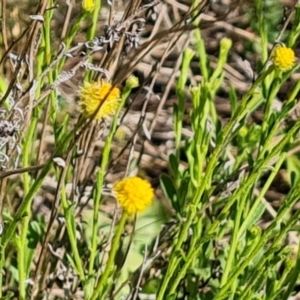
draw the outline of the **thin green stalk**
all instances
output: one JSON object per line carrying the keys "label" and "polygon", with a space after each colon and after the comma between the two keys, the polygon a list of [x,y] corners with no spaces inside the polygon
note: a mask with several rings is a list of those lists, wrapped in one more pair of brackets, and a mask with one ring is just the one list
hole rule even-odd
{"label": "thin green stalk", "polygon": [[175,143],[176,155],[178,162],[180,158],[180,145],[182,138],[182,122],[184,114],[186,98],[185,92],[185,88],[188,75],[189,66],[192,59],[194,55],[194,53],[191,49],[187,48],[183,53],[182,61],[182,65],[179,79],[176,86],[176,92],[178,100],[178,105],[174,111],[174,119]]}
{"label": "thin green stalk", "polygon": [[[53,14],[53,10],[50,10],[46,15],[45,19],[44,34],[45,50],[45,54],[44,59],[47,66],[50,65],[51,61],[52,52],[51,45],[51,21]],[[56,101],[55,88],[51,93],[50,95],[51,105],[50,115],[52,122],[54,122],[56,118],[56,112],[57,108],[56,105]],[[50,87],[53,84],[55,75],[55,70],[51,70],[48,73],[48,77]],[[53,1],[51,0],[49,4],[51,6],[53,5]],[[44,116],[48,119],[49,116]]]}
{"label": "thin green stalk", "polygon": [[209,79],[208,59],[205,49],[205,45],[201,35],[201,31],[199,30],[195,30],[196,46],[197,51],[199,56],[199,65],[204,82],[207,82]]}
{"label": "thin green stalk", "polygon": [[239,240],[239,236],[238,235],[242,217],[244,210],[243,212],[243,208],[245,205],[246,200],[248,197],[248,192],[249,190],[245,191],[244,190],[244,194],[241,199],[240,203],[237,203],[235,220],[234,219],[234,224],[233,231],[231,237],[230,247],[228,256],[226,260],[226,263],[224,271],[222,277],[220,287],[221,285],[221,287],[225,285],[228,279],[229,274],[232,268],[235,264],[236,251],[238,244]]}
{"label": "thin green stalk", "polygon": [[89,273],[91,276],[94,272],[94,263],[97,253],[98,236],[97,233],[98,230],[99,208],[102,192],[102,188],[104,180],[104,176],[109,162],[109,157],[111,146],[112,139],[114,134],[114,130],[111,130],[109,135],[107,139],[106,140],[105,145],[103,151],[102,159],[100,168],[97,174],[96,194],[95,195],[94,201],[93,220],[93,225],[92,236],[90,256],[89,263]]}
{"label": "thin green stalk", "polygon": [[[65,45],[66,43],[66,49],[69,49],[72,42],[75,36],[79,30],[81,26],[81,24],[85,19],[87,15],[87,12],[83,11],[85,10],[82,10],[79,16],[74,24],[71,28],[69,33],[66,38]],[[57,68],[58,72],[60,72],[65,63],[66,59],[66,57],[63,57],[60,61]]]}
{"label": "thin green stalk", "polygon": [[70,243],[75,263],[77,272],[82,283],[86,282],[85,281],[85,279],[84,270],[82,264],[82,259],[79,254],[76,239],[75,221],[74,218],[75,213],[73,207],[70,203],[68,203],[66,195],[65,185],[63,184],[61,188],[61,204],[64,211],[64,213],[66,220],[66,226]]}
{"label": "thin green stalk", "polygon": [[248,281],[248,285],[244,288],[242,292],[239,296],[239,300],[245,300],[252,299],[253,293],[253,287],[258,284],[260,285],[266,282],[267,278],[266,274],[269,270],[267,269],[265,265],[268,260],[273,254],[272,252],[270,256],[265,254],[263,258],[260,262],[255,268],[255,271],[253,271],[252,275]]}
{"label": "thin green stalk", "polygon": [[[172,282],[171,280],[171,285],[169,289],[169,295],[175,294],[179,284],[180,284],[181,280],[185,277],[187,271],[190,267],[192,263],[197,257],[199,253],[202,250],[201,246],[204,242],[205,240],[199,237],[198,241],[192,245],[191,244],[189,252],[185,260],[183,265],[180,269],[175,278]],[[176,274],[174,271],[172,275]]]}
{"label": "thin green stalk", "polygon": [[296,99],[298,93],[300,89],[300,81],[298,80],[297,80],[294,87],[289,95],[288,100],[287,98],[286,104],[288,104]]}
{"label": "thin green stalk", "polygon": [[273,84],[270,85],[270,90],[265,104],[264,113],[264,117],[263,122],[261,128],[261,139],[260,144],[264,146],[265,147],[259,147],[259,152],[258,159],[262,157],[263,157],[264,154],[266,150],[266,146],[270,146],[266,142],[266,137],[268,136],[268,132],[270,129],[270,119],[272,112],[272,105],[278,91],[282,83],[280,79],[280,71],[276,70],[275,71],[273,83]]}
{"label": "thin green stalk", "polygon": [[[1,271],[0,274],[0,299],[2,298],[2,294],[3,282],[3,276],[2,272],[3,273],[2,271],[5,263],[5,252],[0,248],[1,253],[0,262]],[[0,245],[1,243],[1,238],[0,240]]]}
{"label": "thin green stalk", "polygon": [[261,50],[262,56],[262,60],[263,64],[265,64],[268,58],[268,41],[266,29],[265,18],[263,10],[263,4],[264,4],[262,0],[256,0],[255,3],[256,11],[256,15],[258,20],[260,36],[261,40],[261,44],[262,52]]}
{"label": "thin green stalk", "polygon": [[279,70],[275,69],[274,72],[274,80],[273,80],[271,85],[270,85],[268,93],[264,111],[264,120],[268,121],[270,117],[272,110],[271,110],[274,99],[275,99],[279,89],[282,84],[281,73]]}
{"label": "thin green stalk", "polygon": [[[20,221],[25,215],[28,205],[32,200],[32,199],[40,187],[42,183],[44,178],[48,173],[52,165],[52,161],[49,161],[46,165],[42,170],[39,176],[33,184],[25,197],[22,202],[16,214],[13,219],[7,226],[5,231],[4,232],[1,243],[0,247],[1,255],[7,245],[15,232],[17,226]],[[2,263],[0,267],[3,267]]]}
{"label": "thin green stalk", "polygon": [[[159,289],[158,293],[156,297],[156,300],[162,300],[166,298],[166,291],[169,285],[171,278],[173,278],[174,273],[176,270],[180,261],[181,261],[181,258],[172,256],[172,257],[170,260],[169,265],[167,271],[168,272],[164,275],[162,283]],[[178,254],[177,255],[178,257]]]}
{"label": "thin green stalk", "polygon": [[104,299],[104,290],[108,283],[108,280],[110,276],[114,269],[114,263],[116,254],[118,249],[119,249],[120,239],[122,234],[124,230],[125,225],[128,218],[128,214],[125,212],[123,212],[112,242],[111,251],[110,249],[108,260],[103,273],[100,278],[95,289],[93,294],[92,295],[91,300],[96,300],[100,295],[100,299]]}
{"label": "thin green stalk", "polygon": [[[264,156],[266,152],[273,148],[273,139],[276,135],[278,131],[278,129],[282,122],[285,118],[288,113],[288,112],[285,108],[293,101],[294,101],[298,92],[300,88],[300,84],[298,81],[292,90],[291,94],[282,110],[279,114],[275,122],[270,129],[268,126],[269,118],[265,118],[263,122],[266,124],[262,126],[264,127],[263,132],[267,132],[266,128],[268,128],[268,135],[264,137],[263,143],[261,145],[261,149],[259,149],[259,153],[257,159],[258,160],[263,159]],[[271,100],[275,98],[275,94],[273,89],[272,96],[268,98],[272,99]],[[276,91],[278,91],[278,87],[276,87]]]}
{"label": "thin green stalk", "polygon": [[89,275],[92,275],[94,272],[94,264],[97,253],[98,237],[98,233],[97,235],[98,230],[99,218],[99,207],[102,193],[102,189],[104,180],[104,178],[109,161],[109,157],[111,149],[111,143],[117,128],[117,124],[118,118],[126,100],[131,92],[131,87],[127,84],[126,84],[123,92],[121,102],[117,112],[114,117],[108,137],[106,139],[105,144],[102,155],[102,159],[100,168],[97,174],[97,179],[94,200],[93,221],[92,236],[90,253],[89,264]]}
{"label": "thin green stalk", "polygon": [[[189,207],[191,211],[192,212],[188,215],[188,219],[185,222],[185,224],[180,233],[177,243],[176,243],[174,251],[172,253],[166,273],[164,276],[163,280],[158,292],[156,300],[161,300],[165,299],[166,295],[166,291],[169,285],[170,280],[172,279],[180,261],[182,260],[182,258],[179,254],[181,249],[182,242],[183,243],[187,236],[187,232],[197,212],[194,206],[190,204]],[[188,224],[188,228],[187,226],[186,224]]]}
{"label": "thin green stalk", "polygon": [[[31,217],[31,205],[32,201],[29,201],[24,209],[25,216],[22,218],[20,242],[20,247],[18,247],[18,263],[19,285],[19,296],[21,300],[26,299],[26,287],[25,282],[27,278],[26,261],[27,237],[29,224]],[[38,120],[38,113],[36,108],[29,127],[28,132],[25,138],[25,143],[23,149],[23,167],[29,167],[29,162],[31,155],[32,142],[36,128]],[[24,194],[26,195],[30,188],[30,176],[27,172],[23,174],[23,184]]]}
{"label": "thin green stalk", "polygon": [[[86,35],[87,42],[88,41],[93,40],[95,37],[99,14],[101,9],[101,0],[96,0],[95,2],[95,6],[93,11],[92,20],[92,24],[88,29]],[[86,70],[84,77],[84,81],[90,81],[92,77],[92,71],[90,70]],[[89,61],[93,60],[91,59],[93,58],[89,58]]]}
{"label": "thin green stalk", "polygon": [[[87,15],[87,11],[86,13],[84,10],[82,10],[79,16],[76,20],[76,21],[73,26],[72,26],[70,31],[66,38],[66,48],[68,49],[70,46],[74,38],[81,26],[81,24],[85,19]],[[61,65],[60,66],[61,68]]]}
{"label": "thin green stalk", "polygon": [[86,37],[88,41],[93,39],[95,36],[97,26],[98,22],[99,13],[101,9],[101,0],[96,0],[95,2],[95,6],[93,11],[92,20],[92,25],[88,28],[87,32]]}
{"label": "thin green stalk", "polygon": [[[204,167],[207,153],[210,141],[209,142],[210,135],[207,131],[206,123],[209,112],[209,104],[207,100],[207,86],[201,84],[196,87],[194,87],[190,90],[192,97],[193,109],[190,115],[191,119],[191,126],[194,133],[193,139],[190,140],[189,145],[186,150],[186,154],[189,166],[189,172],[190,180],[192,184],[189,189],[188,199],[190,199],[194,193],[194,189],[200,186],[202,180]],[[181,177],[178,173],[178,180],[181,181]],[[180,146],[177,151],[180,153]],[[180,158],[178,156],[178,161]]]}
{"label": "thin green stalk", "polygon": [[288,284],[288,285],[284,294],[281,299],[283,300],[287,300],[291,297],[290,296],[294,289],[296,283],[299,277],[300,263],[300,241],[298,244],[298,248],[296,264],[291,272],[288,277],[288,281],[285,283]]}
{"label": "thin green stalk", "polygon": [[[283,273],[278,282],[274,291],[266,300],[275,300],[279,298],[279,295],[282,295],[282,290],[285,290],[286,292],[287,281],[289,278],[290,273],[291,269],[291,261],[289,257],[288,257],[284,259],[285,264],[285,268]],[[281,296],[280,299],[283,300],[285,299]],[[292,290],[291,292],[290,296],[292,294]],[[296,284],[296,283],[297,282],[293,283]],[[299,248],[298,251],[299,253]],[[294,285],[293,288],[295,287]]]}
{"label": "thin green stalk", "polygon": [[[199,57],[199,68],[203,77],[203,82],[206,83],[209,81],[209,71],[208,56],[206,52],[205,45],[205,43],[203,39],[201,34],[201,30],[195,30],[194,34],[196,42],[195,41],[195,46],[197,50]],[[192,3],[192,7],[195,8],[199,6],[199,4],[203,1],[199,0],[193,0]],[[194,19],[193,24],[193,25],[198,26],[199,26],[200,21],[200,17]]]}
{"label": "thin green stalk", "polygon": [[280,156],[274,168],[273,167],[271,173],[266,182],[261,190],[259,195],[251,206],[251,208],[242,224],[239,229],[238,239],[242,238],[241,237],[245,232],[250,225],[251,227],[250,221],[255,213],[265,194],[269,189],[274,179],[283,163],[286,158],[286,154],[285,152],[280,155]]}
{"label": "thin green stalk", "polygon": [[297,41],[300,34],[300,6],[299,1],[295,6],[295,13],[293,17],[294,18],[292,30],[289,33],[287,44],[288,47],[293,47]]}

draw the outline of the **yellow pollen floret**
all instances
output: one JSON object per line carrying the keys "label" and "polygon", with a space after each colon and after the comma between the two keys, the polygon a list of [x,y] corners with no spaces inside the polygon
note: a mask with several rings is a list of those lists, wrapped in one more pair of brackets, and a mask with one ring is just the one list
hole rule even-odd
{"label": "yellow pollen floret", "polygon": [[80,88],[79,97],[80,97],[79,104],[81,108],[82,114],[87,118],[93,117],[95,119],[100,120],[105,119],[109,116],[114,114],[119,106],[120,96],[120,90],[117,88],[112,86],[109,82],[102,81],[100,82],[88,83],[84,83],[84,86]]}
{"label": "yellow pollen floret", "polygon": [[293,67],[295,60],[295,55],[293,50],[292,49],[285,46],[277,46],[279,47],[275,48],[272,59],[273,63],[276,67],[282,71],[286,71],[291,69]]}
{"label": "yellow pollen floret", "polygon": [[115,196],[119,204],[123,209],[125,211],[130,215],[135,213],[144,211],[152,202],[154,198],[154,191],[149,182],[138,177],[129,177],[118,182],[114,185],[113,190]]}

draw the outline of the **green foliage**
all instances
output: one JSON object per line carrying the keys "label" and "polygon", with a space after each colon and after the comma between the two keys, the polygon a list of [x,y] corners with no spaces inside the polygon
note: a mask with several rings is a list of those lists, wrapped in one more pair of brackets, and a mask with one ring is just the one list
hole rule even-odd
{"label": "green foliage", "polygon": [[[138,23],[150,23],[147,18],[155,12],[156,2],[138,7],[135,0],[124,3],[122,21],[114,21],[117,4],[103,6],[100,0],[95,0],[92,11],[83,10],[80,3],[63,2],[64,22],[54,1],[38,1],[36,14],[30,13],[30,23],[22,18],[14,24],[6,19],[6,14],[13,15],[14,9],[9,1],[2,3],[1,71],[0,84],[0,197],[3,231],[0,244],[0,299],[66,299],[80,297],[85,300],[108,299],[139,299],[154,298],[158,300],[192,299],[203,300],[289,299],[296,294],[295,286],[299,284],[300,253],[299,224],[300,211],[297,207],[300,195],[299,129],[300,123],[297,113],[300,83],[296,75],[299,66],[297,61],[286,73],[272,65],[273,46],[280,42],[294,48],[300,33],[300,6],[296,5],[292,10],[295,14],[280,28],[283,12],[280,2],[255,0],[250,6],[241,7],[249,21],[250,29],[258,34],[259,42],[248,39],[242,57],[252,57],[252,66],[257,65],[247,87],[239,89],[228,77],[228,67],[234,60],[235,43],[224,30],[221,39],[212,38],[219,51],[213,59],[209,49],[209,37],[201,27],[204,1],[193,1],[183,19],[168,30],[142,36],[143,44],[136,38],[145,28]],[[190,33],[178,58],[178,68],[172,64],[172,74],[178,74],[174,90],[173,117],[173,149],[154,158],[162,159],[165,172],[159,175],[156,202],[142,214],[131,216],[117,209],[112,186],[121,176],[144,175],[144,152],[149,144],[153,147],[155,122],[148,115],[147,105],[155,88],[154,83],[171,49],[181,46],[175,38],[181,38],[188,28]],[[113,86],[122,88],[118,109],[110,120],[96,121],[81,114],[74,99],[61,94],[61,86],[74,76],[77,82],[109,80]],[[142,60],[157,45],[165,47],[165,41],[169,46],[159,62],[140,84],[132,74]],[[137,126],[125,141],[116,138],[116,131],[132,125],[126,117],[134,102],[133,96],[139,85],[138,95],[147,90]],[[222,94],[230,109],[228,118],[222,118],[216,103]],[[51,297],[48,291],[59,285],[69,293]],[[168,96],[167,92],[161,97],[155,120]],[[276,202],[268,201],[270,193],[275,190],[277,194]],[[126,163],[119,175],[118,163],[125,157]],[[155,172],[157,167],[148,159],[146,167]],[[110,14],[104,26],[99,14],[107,15],[107,8]],[[73,85],[72,98],[78,98],[77,83]],[[29,3],[25,2],[24,11],[29,12]],[[167,3],[159,3],[162,7],[171,9]],[[39,203],[46,211],[35,209]],[[127,146],[116,150],[122,142]],[[19,55],[14,57],[12,49]]]}

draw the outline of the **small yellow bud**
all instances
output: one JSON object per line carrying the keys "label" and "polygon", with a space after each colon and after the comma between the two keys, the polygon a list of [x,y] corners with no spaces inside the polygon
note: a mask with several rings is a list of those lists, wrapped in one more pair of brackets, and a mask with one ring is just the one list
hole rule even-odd
{"label": "small yellow bud", "polygon": [[135,88],[139,86],[139,81],[137,77],[133,75],[131,75],[126,81],[126,86],[127,84],[128,88]]}
{"label": "small yellow bud", "polygon": [[222,50],[228,52],[229,50],[232,46],[232,40],[227,38],[222,38],[221,42],[220,40],[220,45]]}
{"label": "small yellow bud", "polygon": [[242,126],[244,127],[241,127],[239,131],[239,135],[244,138],[245,137],[246,137],[248,133],[248,128],[246,126]]}
{"label": "small yellow bud", "polygon": [[94,0],[83,0],[82,3],[82,7],[84,11],[89,12],[93,11],[95,5]]}

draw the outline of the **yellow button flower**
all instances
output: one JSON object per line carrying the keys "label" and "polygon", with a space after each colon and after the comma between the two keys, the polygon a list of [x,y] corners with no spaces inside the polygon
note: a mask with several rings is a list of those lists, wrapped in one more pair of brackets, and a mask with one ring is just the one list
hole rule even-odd
{"label": "yellow button flower", "polygon": [[154,191],[149,182],[138,177],[129,177],[118,182],[114,185],[113,190],[115,196],[119,204],[129,215],[144,211],[152,202],[154,198]]}
{"label": "yellow button flower", "polygon": [[274,50],[274,51],[272,59],[273,63],[276,67],[282,71],[286,71],[291,69],[293,67],[295,60],[295,55],[293,50],[292,49],[285,46],[277,46]]}
{"label": "yellow button flower", "polygon": [[[79,104],[81,108],[82,114],[87,118],[91,117],[95,114],[94,119],[102,120],[115,113],[119,105],[120,97],[120,91],[117,87],[113,87],[111,83],[104,81],[99,82],[89,83],[84,83],[84,86],[80,88],[79,97],[80,97]],[[98,111],[96,114],[97,109]]]}

